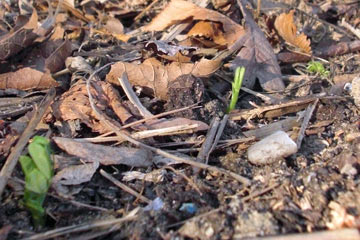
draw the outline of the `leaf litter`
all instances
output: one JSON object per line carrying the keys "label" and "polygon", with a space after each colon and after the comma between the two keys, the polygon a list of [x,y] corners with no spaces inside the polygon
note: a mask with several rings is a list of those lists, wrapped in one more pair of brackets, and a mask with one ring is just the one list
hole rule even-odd
{"label": "leaf litter", "polygon": [[[359,172],[359,130],[357,89],[359,41],[356,34],[359,21],[357,3],[290,1],[204,1],[117,1],[62,1],[4,1],[0,3],[0,167],[1,216],[0,232],[9,239],[43,239],[68,236],[86,239],[152,238],[239,239],[272,235],[287,238],[328,238],[349,235],[358,239],[359,206],[358,202],[360,190],[357,180]],[[41,134],[52,140],[56,169],[51,192],[44,203],[49,217],[44,229],[33,229],[30,216],[19,202],[24,186],[15,155],[23,153],[28,138]],[[286,139],[297,144],[297,151],[269,159],[278,146],[256,147],[258,142],[280,130]],[[225,112],[229,99],[233,71],[240,66],[247,68],[237,108],[226,117]],[[319,61],[327,75],[310,72],[304,63]],[[263,151],[255,165],[248,160],[247,150]],[[47,91],[53,97],[51,108],[41,109],[50,102],[39,104]],[[185,211],[183,206],[190,206],[197,211]],[[279,149],[287,147],[282,143]]]}

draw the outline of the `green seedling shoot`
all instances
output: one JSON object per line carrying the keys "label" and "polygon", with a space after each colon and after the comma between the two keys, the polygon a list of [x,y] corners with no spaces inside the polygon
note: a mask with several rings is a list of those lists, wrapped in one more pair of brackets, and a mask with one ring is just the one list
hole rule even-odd
{"label": "green seedling shoot", "polygon": [[330,73],[328,70],[326,70],[324,66],[321,62],[317,61],[311,61],[308,63],[307,70],[311,73],[318,74],[323,77],[328,77]]}
{"label": "green seedling shoot", "polygon": [[237,67],[235,73],[234,77],[234,81],[232,84],[232,95],[230,104],[228,107],[226,112],[228,113],[235,109],[236,103],[237,103],[240,90],[244,76],[245,72],[245,67]]}
{"label": "green seedling shoot", "polygon": [[39,227],[44,225],[46,216],[45,211],[42,205],[44,201],[48,190],[50,186],[53,175],[53,164],[51,158],[51,153],[50,144],[49,140],[43,137],[39,136],[35,136],[31,142],[28,147],[28,151],[30,156],[21,156],[19,160],[25,177],[25,181],[24,204],[27,209],[31,212],[35,226]]}

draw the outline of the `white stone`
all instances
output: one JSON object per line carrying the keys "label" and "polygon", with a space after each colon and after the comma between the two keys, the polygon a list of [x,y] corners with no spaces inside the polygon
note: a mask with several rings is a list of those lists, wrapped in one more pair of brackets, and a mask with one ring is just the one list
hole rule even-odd
{"label": "white stone", "polygon": [[283,131],[276,131],[276,132],[266,137],[260,141],[256,143],[249,148],[247,153],[249,161],[254,164],[259,165],[269,164],[274,162],[279,159],[281,159],[297,152],[297,146],[295,142]]}

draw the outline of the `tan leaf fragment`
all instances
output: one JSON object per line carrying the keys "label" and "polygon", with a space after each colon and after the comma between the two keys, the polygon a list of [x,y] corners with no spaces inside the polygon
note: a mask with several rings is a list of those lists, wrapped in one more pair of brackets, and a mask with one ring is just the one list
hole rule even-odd
{"label": "tan leaf fragment", "polygon": [[229,18],[215,11],[200,7],[188,1],[178,0],[172,0],[163,11],[159,14],[147,25],[142,28],[146,31],[161,31],[172,25],[188,20],[197,20],[210,21],[222,24],[222,28],[224,31],[223,36],[226,40],[226,44],[229,45],[233,44],[240,36],[244,34],[244,30],[242,26],[233,21]]}
{"label": "tan leaf fragment", "polygon": [[285,89],[285,87],[281,77],[281,70],[274,53],[273,49],[262,31],[254,20],[250,12],[246,7],[246,1],[238,0],[238,4],[241,8],[241,10],[245,19],[245,25],[246,33],[229,49],[240,49],[232,64],[233,69],[242,66],[246,68],[244,79],[242,85],[251,89],[255,84],[256,78],[258,78],[261,86],[264,90],[271,92],[274,91],[280,91]]}
{"label": "tan leaf fragment", "polygon": [[144,93],[151,95],[153,94],[160,99],[167,101],[168,83],[175,80],[178,76],[186,74],[192,74],[197,77],[207,77],[216,71],[220,66],[222,60],[209,60],[204,58],[196,63],[182,63],[174,62],[168,65],[164,65],[155,58],[150,58],[145,60],[142,64],[138,64],[122,62],[118,62],[112,65],[110,72],[106,75],[106,80],[111,83],[116,85],[120,85],[118,79],[126,71],[130,84],[143,87]]}
{"label": "tan leaf fragment", "polygon": [[213,39],[214,42],[219,45],[223,45],[223,46],[228,44],[226,38],[225,40],[224,34],[221,30],[221,24],[207,21],[199,21],[199,22],[195,24],[187,34],[189,36],[191,36],[196,37],[196,36],[208,38]]}
{"label": "tan leaf fragment", "polygon": [[25,67],[14,72],[9,72],[0,74],[0,89],[7,89],[9,88],[21,90],[42,89],[46,89],[59,86],[59,84],[53,79],[51,75],[48,71],[44,73],[38,70],[29,67]]}
{"label": "tan leaf fragment", "polygon": [[68,40],[57,40],[55,41],[50,39],[42,44],[37,48],[35,48],[21,61],[26,65],[21,68],[12,72],[0,74],[0,89],[11,88],[20,90],[41,89],[46,89],[52,87],[60,86],[52,77],[50,73],[53,73],[63,69],[65,60],[69,56],[71,55],[72,49],[72,43]]}
{"label": "tan leaf fragment", "polygon": [[19,18],[17,22],[13,32],[10,32],[4,36],[0,37],[0,60],[3,60],[19,52],[24,48],[32,44],[34,40],[39,36],[33,32],[38,27],[38,16],[35,10],[34,10],[30,18],[26,21],[23,16],[19,16]]}
{"label": "tan leaf fragment", "polygon": [[122,23],[116,18],[112,17],[108,17],[104,26],[104,29],[108,31],[109,33],[114,34],[123,34],[124,32],[124,27]]}
{"label": "tan leaf fragment", "polygon": [[78,165],[73,165],[65,168],[56,173],[52,181],[54,188],[58,191],[59,184],[60,185],[77,185],[82,183],[89,182],[99,166],[99,162],[97,160],[96,162]]}
{"label": "tan leaf fragment", "polygon": [[275,27],[281,37],[289,44],[296,47],[300,48],[303,52],[307,53],[311,53],[311,50],[310,41],[304,33],[297,35],[297,28],[295,24],[294,23],[294,10],[292,10],[288,13],[283,13],[275,19]]}
{"label": "tan leaf fragment", "polygon": [[85,142],[77,141],[72,139],[59,137],[55,137],[54,140],[59,147],[67,152],[68,154],[76,156],[89,162],[99,162],[103,165],[113,165],[122,164],[133,167],[146,167],[152,165],[152,154],[149,150],[126,147],[115,147],[107,146]]}
{"label": "tan leaf fragment", "polygon": [[[90,104],[85,82],[79,83],[71,88],[68,92],[64,93],[58,101],[53,104],[53,112],[57,119],[61,119],[67,121],[78,119],[89,127],[95,132],[103,133],[108,131],[107,127],[102,124],[97,118],[90,105]],[[122,105],[119,96],[110,84],[105,82],[100,81],[92,83],[97,85],[96,90],[92,87],[90,91],[95,100],[97,106],[100,110],[104,110],[110,106],[123,123],[126,123],[132,116]],[[120,127],[118,123],[112,120],[114,124]]]}
{"label": "tan leaf fragment", "polygon": [[63,69],[66,58],[70,56],[72,51],[72,46],[71,42],[67,39],[45,60],[45,69],[49,69],[51,73],[53,73],[59,71]]}

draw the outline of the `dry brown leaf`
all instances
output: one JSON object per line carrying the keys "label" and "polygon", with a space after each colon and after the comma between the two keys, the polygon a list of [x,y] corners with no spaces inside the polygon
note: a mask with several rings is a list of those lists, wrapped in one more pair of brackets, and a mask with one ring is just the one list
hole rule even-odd
{"label": "dry brown leaf", "polygon": [[72,13],[73,15],[79,19],[85,21],[83,22],[88,22],[91,20],[87,18],[82,12],[77,9],[73,7],[71,3],[68,3],[68,1],[64,1],[62,5],[62,9],[63,8]]}
{"label": "dry brown leaf", "polygon": [[311,53],[311,50],[310,41],[304,33],[297,35],[297,28],[295,24],[294,23],[294,10],[292,10],[288,13],[283,13],[275,19],[275,27],[281,37],[288,43],[293,46],[300,48],[303,52],[307,53]]}
{"label": "dry brown leaf", "polygon": [[9,88],[21,90],[40,89],[46,89],[59,86],[59,85],[52,77],[49,71],[45,72],[45,73],[35,69],[29,67],[25,67],[14,72],[11,72],[0,74],[0,89],[7,89]]}
{"label": "dry brown leaf", "polygon": [[99,162],[103,165],[115,165],[122,164],[133,167],[146,167],[152,165],[152,154],[149,150],[127,147],[115,147],[107,146],[85,142],[82,142],[67,138],[57,137],[52,138],[60,148],[64,150],[69,154],[79,157],[87,162]]}
{"label": "dry brown leaf", "polygon": [[119,40],[126,42],[132,37],[130,35],[122,34],[110,33],[106,30],[100,29],[101,30],[96,29],[93,29],[91,30],[95,33],[97,33],[105,35],[110,35],[114,37]]}
{"label": "dry brown leaf", "polygon": [[120,78],[125,71],[126,71],[130,84],[143,87],[144,92],[150,95],[152,94],[160,99],[165,100],[169,97],[167,96],[168,90],[168,83],[175,80],[179,75],[192,74],[197,77],[207,77],[216,71],[220,66],[222,60],[212,60],[202,59],[198,62],[194,64],[192,63],[182,63],[174,62],[166,66],[154,58],[150,58],[145,60],[142,64],[138,64],[122,62],[118,62],[113,65],[112,66],[110,71],[106,77],[106,80],[111,83],[120,86],[118,78]]}
{"label": "dry brown leaf", "polygon": [[228,44],[227,40],[226,40],[222,31],[221,30],[221,24],[207,21],[201,21],[197,23],[196,23],[187,34],[188,36],[192,36],[192,37],[196,36],[209,38],[211,39],[217,44],[224,46]]}
{"label": "dry brown leaf", "polygon": [[242,26],[233,21],[229,18],[215,11],[200,7],[188,1],[178,0],[172,0],[163,11],[152,20],[148,25],[144,26],[144,31],[161,31],[172,25],[189,19],[193,20],[197,20],[210,21],[222,24],[223,34],[227,45],[231,45],[239,38],[244,34],[244,30]]}
{"label": "dry brown leaf", "polygon": [[52,87],[60,86],[52,77],[50,73],[53,73],[63,69],[65,60],[69,56],[71,55],[72,50],[72,46],[69,40],[64,41],[60,40],[53,41],[49,40],[41,44],[40,47],[35,49],[29,53],[23,61],[26,65],[22,68],[11,72],[0,74],[0,89],[12,88],[20,90],[41,89],[46,89]]}
{"label": "dry brown leaf", "polygon": [[23,49],[32,44],[34,40],[39,36],[33,32],[38,27],[38,16],[35,10],[34,10],[30,18],[28,20],[23,16],[19,16],[15,27],[13,32],[10,32],[0,38],[0,60],[4,60],[9,57],[19,52]]}
{"label": "dry brown leaf", "polygon": [[250,88],[254,86],[256,78],[257,77],[263,89],[267,91],[280,91],[285,89],[285,87],[281,77],[281,71],[275,55],[271,46],[264,34],[253,19],[253,18],[250,12],[245,6],[246,4],[240,0],[238,0],[238,5],[240,6],[245,19],[245,23],[246,33],[233,45],[240,49],[240,50],[233,62],[231,66],[235,69],[243,65],[246,69],[243,82],[243,86]]}
{"label": "dry brown leaf", "polygon": [[[93,131],[103,133],[108,131],[107,127],[98,120],[90,105],[85,82],[80,83],[80,82],[72,87],[68,92],[64,93],[58,101],[53,104],[53,113],[57,119],[62,119],[66,121],[75,120],[79,119],[83,123],[90,127]],[[95,100],[97,106],[100,110],[104,110],[110,106],[114,111],[123,123],[127,123],[132,116],[122,105],[119,96],[110,84],[102,81],[92,83],[97,85],[96,90],[91,86],[91,93]],[[111,122],[120,127],[118,123],[114,121]]]}
{"label": "dry brown leaf", "polygon": [[104,24],[104,29],[106,29],[109,33],[116,34],[123,34],[124,32],[124,27],[122,23],[117,18],[111,17],[107,17],[105,25]]}
{"label": "dry brown leaf", "polygon": [[61,185],[77,185],[82,183],[89,182],[99,166],[99,162],[92,162],[94,163],[90,163],[78,165],[73,165],[65,168],[56,173],[52,181],[54,187],[58,192],[58,186]]}
{"label": "dry brown leaf", "polygon": [[165,55],[161,55],[160,57],[173,62],[186,63],[191,63],[191,58],[190,56],[186,56],[182,54],[179,52],[177,53],[173,56]]}
{"label": "dry brown leaf", "polygon": [[72,46],[71,42],[67,39],[45,60],[45,69],[47,69],[52,73],[59,71],[63,69],[66,58],[70,56],[72,51]]}

